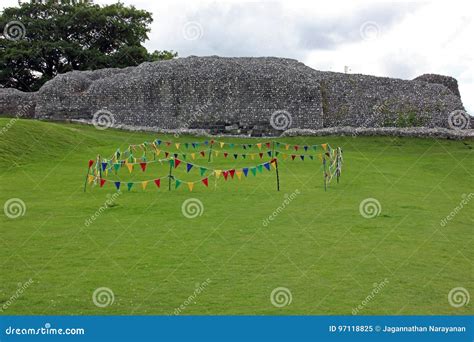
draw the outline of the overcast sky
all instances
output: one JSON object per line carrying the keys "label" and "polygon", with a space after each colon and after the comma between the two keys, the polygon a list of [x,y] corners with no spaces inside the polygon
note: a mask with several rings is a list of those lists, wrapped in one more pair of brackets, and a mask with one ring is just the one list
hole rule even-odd
{"label": "overcast sky", "polygon": [[[192,55],[203,56],[209,55],[230,56],[277,56],[297,59],[316,69],[343,72],[346,65],[350,72],[410,79],[425,73],[435,73],[453,76],[458,80],[463,101],[470,114],[474,115],[474,74],[472,41],[474,36],[474,8],[469,1],[426,1],[422,2],[348,1],[327,0],[323,1],[201,1],[193,0],[187,1],[121,0],[126,4],[152,12],[154,20],[146,47],[151,50],[161,50],[165,49],[177,51],[181,57]],[[18,0],[2,0],[2,4],[14,5]],[[100,4],[114,3],[114,0],[94,0]]]}

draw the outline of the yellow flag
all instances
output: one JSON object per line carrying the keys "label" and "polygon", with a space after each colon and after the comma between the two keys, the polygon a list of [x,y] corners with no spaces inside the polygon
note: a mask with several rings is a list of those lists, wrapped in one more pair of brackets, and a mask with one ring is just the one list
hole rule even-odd
{"label": "yellow flag", "polygon": [[143,191],[144,190],[146,189],[148,182],[149,181],[144,181],[142,182],[141,183]]}
{"label": "yellow flag", "polygon": [[250,154],[252,160],[256,159],[255,158],[255,154]]}
{"label": "yellow flag", "polygon": [[176,149],[179,149],[180,147],[180,143],[175,143]]}
{"label": "yellow flag", "polygon": [[286,150],[290,149],[289,148],[289,144],[286,144],[285,147]]}
{"label": "yellow flag", "polygon": [[220,142],[220,147],[223,148],[224,144],[224,142]]}
{"label": "yellow flag", "polygon": [[261,150],[262,144],[260,143],[258,143],[256,144],[259,150]]}
{"label": "yellow flag", "polygon": [[133,170],[133,164],[127,162],[126,165],[129,171],[130,174]]}
{"label": "yellow flag", "polygon": [[221,175],[221,170],[215,170],[214,172],[216,176],[216,179],[220,177],[219,176]]}
{"label": "yellow flag", "polygon": [[159,156],[161,152],[161,150],[157,149],[156,151],[156,155]]}
{"label": "yellow flag", "polygon": [[325,151],[326,151],[327,147],[327,144],[323,144],[320,146],[322,146]]}
{"label": "yellow flag", "polygon": [[243,172],[241,171],[236,171],[237,178],[240,180]]}
{"label": "yellow flag", "polygon": [[194,161],[195,159],[195,153],[191,153],[191,156]]}
{"label": "yellow flag", "polygon": [[88,178],[88,183],[91,184],[94,180],[94,176],[93,175],[89,175]]}
{"label": "yellow flag", "polygon": [[194,183],[193,182],[189,182],[187,183],[189,190],[190,191],[192,192],[194,185]]}
{"label": "yellow flag", "polygon": [[219,152],[220,151],[214,151],[216,158],[218,156]]}
{"label": "yellow flag", "polygon": [[288,156],[287,154],[282,154],[283,160],[286,160]]}
{"label": "yellow flag", "polygon": [[108,169],[105,169],[105,175],[108,176]]}
{"label": "yellow flag", "polygon": [[321,162],[322,160],[322,154],[318,154],[318,158],[319,158]]}
{"label": "yellow flag", "polygon": [[272,162],[271,160],[271,164],[275,169],[276,167],[276,162],[274,159]]}

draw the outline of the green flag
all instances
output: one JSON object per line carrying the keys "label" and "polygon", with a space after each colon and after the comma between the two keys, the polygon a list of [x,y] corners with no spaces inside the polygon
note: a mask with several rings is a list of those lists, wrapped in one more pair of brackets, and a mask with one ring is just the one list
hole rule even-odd
{"label": "green flag", "polygon": [[256,174],[256,168],[255,167],[251,167],[250,169],[253,175],[255,176]]}
{"label": "green flag", "polygon": [[175,182],[175,189],[179,189],[178,188],[181,184],[182,182],[180,180],[176,179]]}
{"label": "green flag", "polygon": [[200,175],[202,176],[206,173],[207,169],[203,167],[200,167]]}
{"label": "green flag", "polygon": [[257,168],[260,173],[262,173],[263,169],[263,165],[258,165]]}
{"label": "green flag", "polygon": [[129,182],[128,184],[127,182],[128,191],[130,191],[133,185],[133,183]]}

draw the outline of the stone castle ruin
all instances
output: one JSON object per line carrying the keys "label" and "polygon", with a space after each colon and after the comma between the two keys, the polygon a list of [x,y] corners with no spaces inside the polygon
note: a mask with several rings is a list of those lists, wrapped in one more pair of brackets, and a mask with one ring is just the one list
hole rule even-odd
{"label": "stone castle ruin", "polygon": [[93,71],[74,71],[59,75],[48,82],[37,93],[25,93],[12,89],[0,89],[0,115],[13,115],[26,106],[25,114],[31,118],[61,120],[92,120],[97,113],[108,113],[112,118],[114,124],[165,129],[204,129],[214,133],[238,133],[243,134],[266,133],[270,134],[290,128],[315,129],[344,126],[361,127],[448,127],[448,115],[456,110],[464,110],[456,80],[446,76],[428,74],[409,80],[321,71],[315,70],[295,60],[278,58],[245,58],[189,57],[143,64],[122,69],[105,69]]}

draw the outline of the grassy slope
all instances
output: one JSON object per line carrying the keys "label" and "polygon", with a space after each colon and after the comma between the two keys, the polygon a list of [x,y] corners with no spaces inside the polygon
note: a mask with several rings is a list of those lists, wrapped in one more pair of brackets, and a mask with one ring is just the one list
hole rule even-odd
{"label": "grassy slope", "polygon": [[[238,181],[211,183],[208,190],[198,184],[191,195],[184,186],[176,191],[156,190],[151,183],[145,193],[138,188],[122,194],[114,207],[103,212],[93,224],[86,228],[84,221],[96,212],[114,191],[111,184],[82,193],[86,162],[98,153],[109,156],[117,147],[153,139],[156,135],[110,130],[102,131],[83,126],[18,120],[0,139],[0,204],[13,197],[23,199],[27,207],[26,215],[14,220],[0,214],[0,303],[6,303],[15,293],[19,283],[32,278],[34,282],[3,314],[169,314],[193,294],[196,284],[210,278],[211,284],[181,313],[188,314],[348,314],[371,293],[374,283],[388,279],[389,283],[361,310],[359,314],[473,314],[472,303],[457,310],[448,304],[447,295],[451,288],[462,286],[473,294],[472,249],[473,202],[443,228],[439,224],[461,200],[461,195],[473,191],[474,141],[337,137],[319,138],[285,138],[280,141],[304,144],[327,142],[344,147],[346,163],[341,183],[324,192],[318,162],[280,161],[282,192],[275,192],[274,172]],[[188,220],[181,214],[181,204],[189,197],[199,198],[204,204],[204,215]],[[372,220],[359,215],[359,203],[368,196],[378,199],[382,206],[381,215]],[[292,304],[277,309],[270,303],[270,291],[279,286],[290,288],[293,297]],[[115,294],[115,303],[107,308],[98,308],[92,302],[92,292],[99,287],[109,287]],[[261,223],[296,188],[302,193],[266,228]],[[212,166],[253,165],[252,161],[230,161],[219,159]],[[163,174],[166,169],[149,169],[150,178]],[[205,140],[201,138],[181,137],[180,141]],[[8,124],[9,119],[0,119],[0,128]],[[197,172],[192,173],[191,180],[200,178]],[[206,165],[208,161],[200,160],[195,163]]]}

